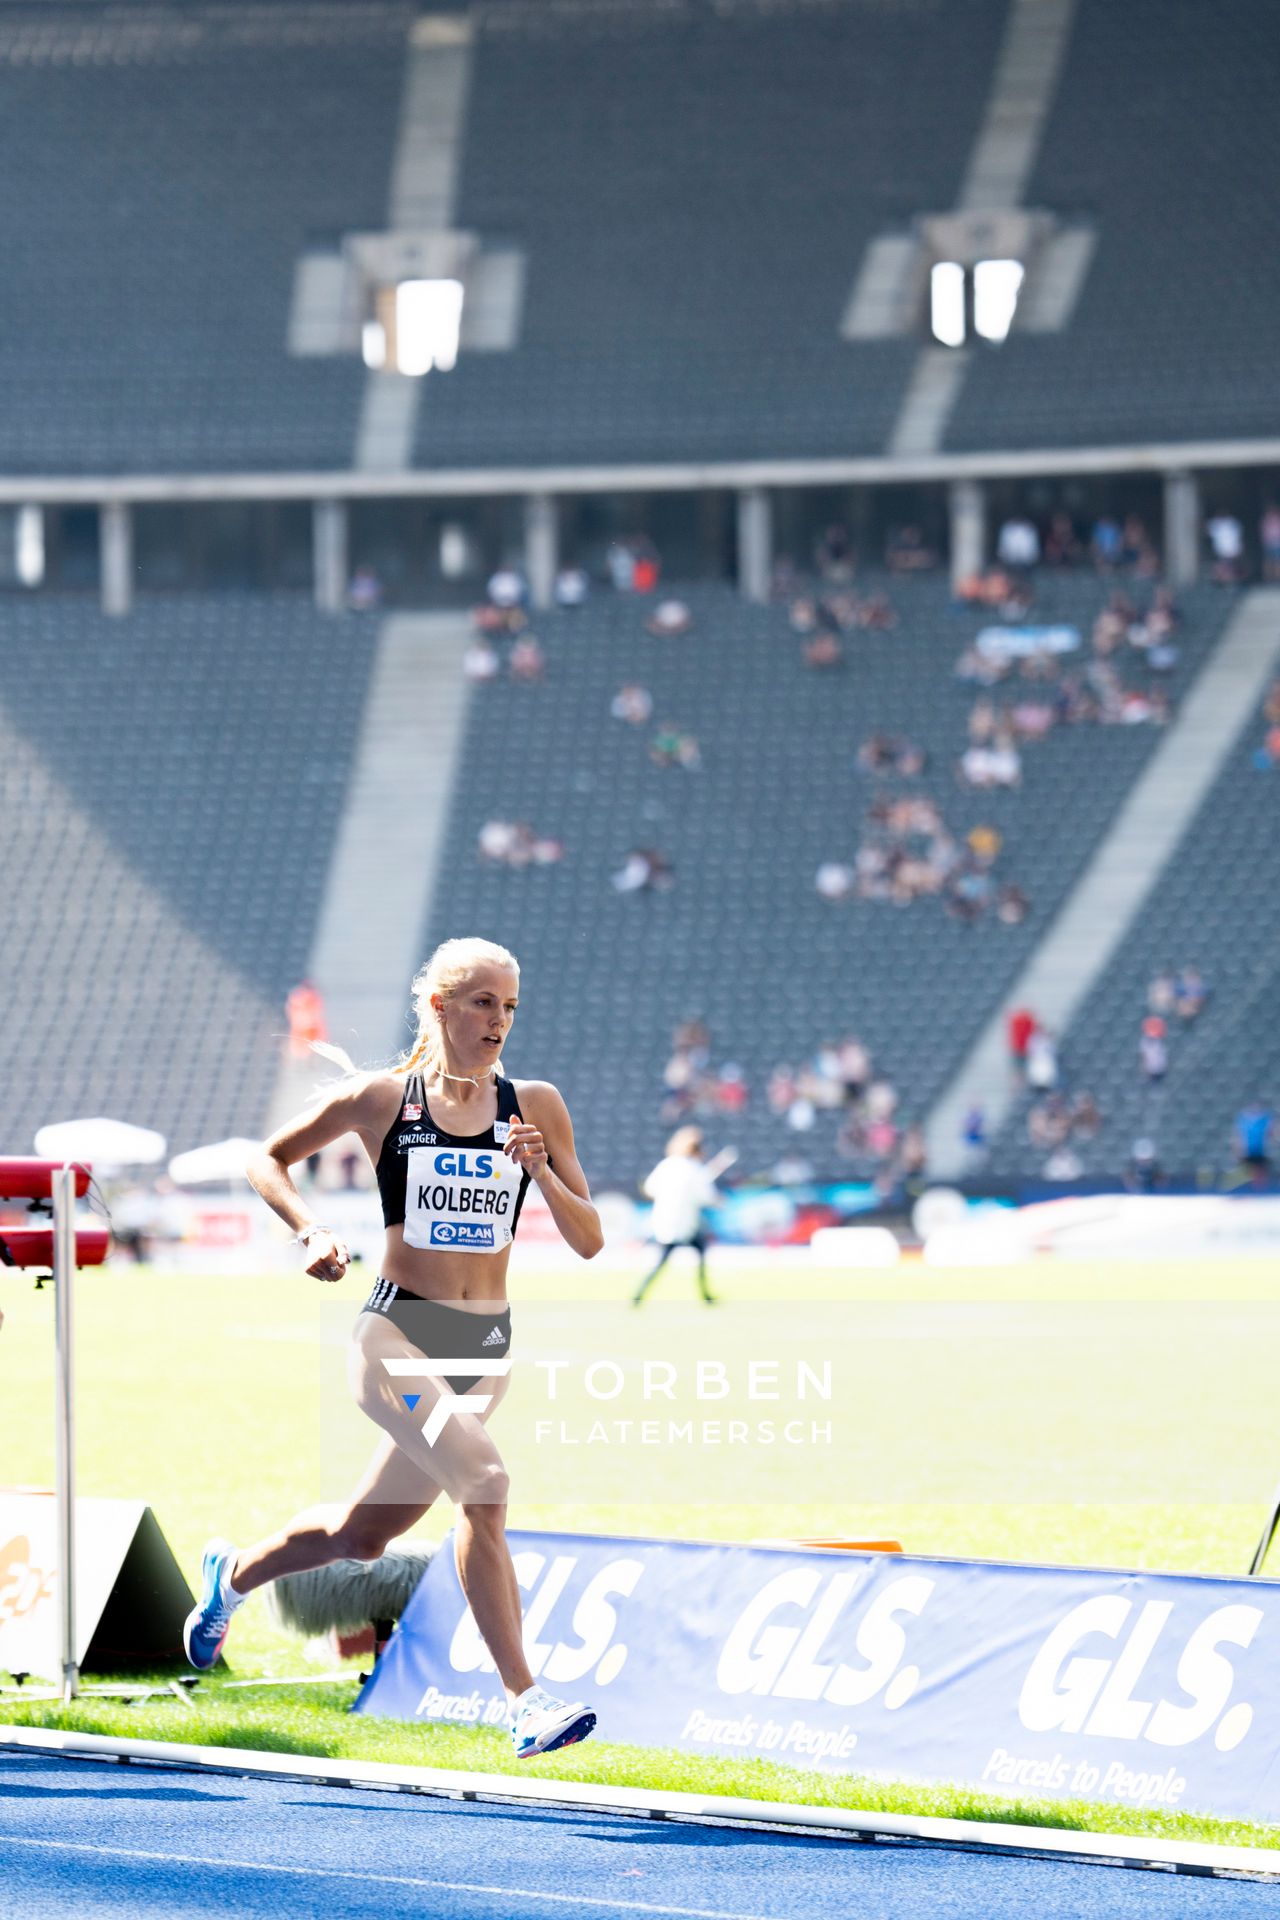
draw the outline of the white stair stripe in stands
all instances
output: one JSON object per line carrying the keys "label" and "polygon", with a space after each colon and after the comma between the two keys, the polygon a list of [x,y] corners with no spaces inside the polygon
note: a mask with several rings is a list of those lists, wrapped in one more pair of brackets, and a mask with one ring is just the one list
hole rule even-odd
{"label": "white stair stripe in stands", "polygon": [[1027,1005],[1050,1030],[1062,1035],[1137,918],[1280,664],[1280,589],[1255,589],[1242,599],[1214,653],[1184,698],[1182,707],[1058,915],[930,1115],[926,1127],[930,1176],[944,1180],[962,1174],[970,1157],[961,1140],[962,1118],[974,1104],[983,1107],[989,1138],[994,1136],[1012,1105],[1005,1024],[1009,1009]]}
{"label": "white stair stripe in stands", "polygon": [[[470,691],[461,665],[470,636],[465,616],[450,614],[391,615],[383,623],[348,791],[308,972],[324,995],[330,1037],[362,1065],[384,1062],[411,1039],[409,989],[412,974],[426,956],[418,950],[435,883]],[[272,1108],[271,1126],[299,1110],[330,1069],[310,1058],[282,1064]]]}
{"label": "white stair stripe in stands", "polygon": [[[956,203],[958,212],[978,214],[1018,208],[1033,166],[1061,68],[1077,0],[1013,0],[982,123]],[[963,385],[968,360],[964,351],[929,346],[922,350],[888,441],[888,453],[896,456],[931,454],[941,449],[947,425]]]}
{"label": "white stair stripe in stands", "polygon": [[1021,204],[1053,98],[1078,0],[1014,0],[1008,21],[983,122],[957,202],[958,210],[982,212],[1014,208]]}
{"label": "white stair stripe in stands", "polygon": [[[392,232],[419,233],[446,232],[453,224],[458,167],[470,79],[472,25],[463,16],[423,17],[415,23],[410,35],[403,101],[391,183],[388,227]],[[368,373],[355,450],[355,466],[368,470],[399,472],[409,469],[420,399],[421,378],[390,372]]]}

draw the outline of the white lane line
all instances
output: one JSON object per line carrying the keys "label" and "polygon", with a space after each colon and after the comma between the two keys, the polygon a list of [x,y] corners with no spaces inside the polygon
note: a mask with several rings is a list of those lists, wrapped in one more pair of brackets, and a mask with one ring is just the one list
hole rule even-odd
{"label": "white lane line", "polygon": [[769,1920],[764,1916],[604,1898],[594,1893],[576,1895],[521,1888],[420,1878],[229,1859],[219,1859],[121,1847],[59,1841],[0,1833],[0,1845],[15,1845],[238,1871],[267,1873],[476,1894],[543,1901],[579,1907],[608,1908],[616,1911],[678,1916],[680,1920]]}

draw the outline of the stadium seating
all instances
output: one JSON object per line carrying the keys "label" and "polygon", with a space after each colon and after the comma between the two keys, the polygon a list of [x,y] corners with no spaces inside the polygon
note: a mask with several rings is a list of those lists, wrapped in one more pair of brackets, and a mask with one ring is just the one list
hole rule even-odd
{"label": "stadium seating", "polygon": [[323,10],[287,2],[278,6],[90,8],[0,10],[0,167],[6,179],[4,330],[0,338],[0,472],[14,474],[349,467],[365,375],[358,357],[294,359],[285,348],[296,261],[311,245],[334,246],[343,231],[384,227],[411,7],[393,2]]}
{"label": "stadium seating", "polygon": [[1196,0],[1079,0],[1066,61],[1026,198],[1029,205],[1096,222],[1099,242],[1075,316],[1061,335],[1011,337],[998,351],[975,352],[945,443],[952,449],[1116,444],[1274,435],[1280,428],[1280,404],[1269,345],[1280,292],[1280,269],[1274,251],[1258,243],[1267,221],[1261,203],[1280,151],[1271,78],[1276,22],[1267,0],[1242,0],[1209,16]]}
{"label": "stadium seating", "polygon": [[419,418],[418,464],[815,456],[881,452],[916,357],[916,339],[850,345],[839,338],[839,322],[871,238],[952,199],[979,122],[1006,8],[1002,0],[928,11],[855,0],[835,7],[605,8],[520,4],[479,10],[457,224],[527,251],[529,264],[522,343],[512,354],[464,355],[449,380],[428,381]]}
{"label": "stadium seating", "polygon": [[[1146,906],[1064,1037],[1059,1057],[1066,1091],[1091,1090],[1101,1110],[1104,1125],[1094,1140],[1071,1142],[1087,1173],[1120,1171],[1138,1139],[1150,1139],[1166,1172],[1182,1176],[1232,1165],[1231,1123],[1248,1100],[1280,1097],[1280,897],[1276,885],[1275,783],[1280,771],[1256,763],[1266,728],[1260,714],[1241,737]],[[1139,1068],[1139,1029],[1148,1012],[1147,989],[1157,973],[1195,965],[1210,985],[1205,1009],[1191,1023],[1167,1016],[1169,1071],[1163,1084],[1153,1090]],[[1024,1096],[994,1145],[991,1168],[998,1173],[1025,1171],[1043,1160],[1027,1143],[1026,1120],[1030,1100]]]}
{"label": "stadium seating", "polygon": [[0,618],[6,658],[0,764],[10,908],[0,926],[0,972],[6,983],[0,1067],[9,1150],[29,1150],[34,1129],[47,1120],[103,1113],[161,1129],[175,1150],[263,1127],[280,1056],[285,994],[306,972],[372,659],[377,622],[355,615],[335,624],[298,597],[149,597],[128,620],[107,620],[86,600],[43,598],[5,602]]}
{"label": "stadium seating", "polygon": [[[652,601],[599,595],[583,610],[537,617],[548,660],[545,681],[527,686],[506,678],[475,690],[448,835],[450,849],[423,943],[470,931],[507,942],[525,965],[523,1004],[509,1053],[512,1072],[550,1076],[564,1087],[580,1126],[591,1176],[629,1184],[662,1143],[662,1073],[675,1023],[697,1012],[710,1024],[715,1063],[738,1062],[752,1089],[747,1115],[710,1126],[741,1146],[746,1171],[774,1164],[786,1134],[763,1100],[769,1073],[853,1029],[901,1091],[903,1116],[922,1118],[1038,940],[1158,738],[1154,727],[1067,728],[1024,750],[1022,788],[988,795],[959,788],[954,774],[976,689],[954,678],[954,663],[984,617],[954,608],[941,578],[887,583],[901,621],[896,631],[850,635],[845,666],[822,673],[805,667],[785,609],[748,607],[724,587],[682,588],[696,625],[685,638],[655,639],[644,630]],[[989,822],[1005,837],[997,873],[1025,888],[1033,910],[1020,927],[949,919],[940,901],[825,903],[814,888],[821,862],[852,859],[873,794],[883,790],[933,793],[954,833]],[[487,819],[520,819],[565,843],[561,865],[515,869],[480,861],[476,835]],[[873,780],[854,766],[859,743],[879,729],[910,736],[931,756],[922,780]],[[1094,577],[1048,576],[1041,583],[1036,616],[1089,625],[1105,594]],[[1189,595],[1174,697],[1207,654],[1222,618],[1222,596]],[[609,880],[633,847],[658,847],[675,867],[671,890],[618,893]],[[695,733],[701,746],[701,772],[654,765],[649,740],[665,720]],[[611,697],[630,680],[654,693],[653,723],[640,729],[609,717]],[[837,1173],[833,1116],[793,1143],[818,1166]]]}

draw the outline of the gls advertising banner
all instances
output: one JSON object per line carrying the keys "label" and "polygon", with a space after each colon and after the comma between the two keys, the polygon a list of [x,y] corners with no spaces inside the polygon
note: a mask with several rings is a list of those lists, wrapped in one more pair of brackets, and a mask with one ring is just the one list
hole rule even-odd
{"label": "gls advertising banner", "polygon": [[[553,1534],[512,1533],[511,1546],[525,1605],[525,1646],[532,1672],[547,1689],[595,1707],[605,1739],[928,1781],[960,1783],[1019,1795],[1077,1797],[1267,1821],[1280,1820],[1280,1585],[1268,1581],[1079,1570]],[[458,1585],[452,1551],[435,1556],[354,1710],[404,1718],[506,1725],[506,1700]]]}

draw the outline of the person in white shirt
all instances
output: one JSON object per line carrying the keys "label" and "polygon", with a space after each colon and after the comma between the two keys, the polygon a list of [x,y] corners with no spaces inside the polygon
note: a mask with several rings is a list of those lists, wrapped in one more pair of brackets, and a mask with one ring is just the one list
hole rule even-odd
{"label": "person in white shirt", "polygon": [[703,1162],[703,1136],[699,1128],[690,1126],[679,1129],[669,1140],[666,1155],[642,1182],[642,1193],[653,1202],[651,1237],[659,1246],[659,1259],[641,1282],[631,1303],[639,1307],[646,1293],[676,1247],[689,1246],[698,1252],[698,1286],[704,1303],[715,1304],[707,1284],[706,1241],[702,1226],[703,1211],[717,1203],[716,1177],[737,1157],[734,1149],[726,1149],[708,1164]]}
{"label": "person in white shirt", "polygon": [[1022,516],[1015,516],[1003,523],[998,536],[997,556],[1003,566],[1022,569],[1034,567],[1038,564],[1041,552],[1040,536],[1034,522]]}

